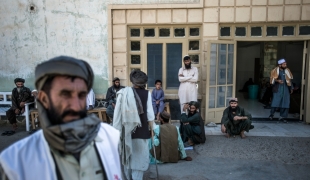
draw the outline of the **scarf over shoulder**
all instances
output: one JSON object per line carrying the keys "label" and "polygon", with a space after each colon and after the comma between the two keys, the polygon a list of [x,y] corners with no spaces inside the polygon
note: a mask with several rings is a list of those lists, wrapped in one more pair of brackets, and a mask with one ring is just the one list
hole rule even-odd
{"label": "scarf over shoulder", "polygon": [[120,153],[123,165],[129,165],[129,160],[132,153],[132,140],[131,135],[134,130],[139,126],[141,126],[141,123],[134,95],[133,89],[130,87],[126,87],[117,92],[117,101],[116,106],[114,111],[113,122],[113,126],[121,132],[121,142],[119,148]]}
{"label": "scarf over shoulder", "polygon": [[[274,68],[271,72],[270,79],[270,84],[274,84],[275,80],[278,79],[279,73],[279,67]],[[284,71],[285,71],[285,76],[286,82],[288,86],[291,86],[291,79],[293,79],[293,76],[291,72],[287,67]]]}

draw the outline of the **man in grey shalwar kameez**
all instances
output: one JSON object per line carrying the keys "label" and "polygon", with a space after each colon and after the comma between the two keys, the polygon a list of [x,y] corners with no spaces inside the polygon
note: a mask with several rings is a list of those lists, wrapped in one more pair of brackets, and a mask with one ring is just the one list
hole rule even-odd
{"label": "man in grey shalwar kameez", "polygon": [[278,61],[278,67],[277,67],[271,71],[270,84],[272,84],[273,98],[272,97],[270,116],[268,118],[273,119],[276,109],[279,108],[280,110],[280,116],[279,121],[283,119],[283,122],[288,122],[282,118],[287,118],[288,114],[288,111],[290,107],[290,95],[293,91],[293,86],[291,80],[293,77],[292,73],[290,71],[287,67],[286,60],[282,59]]}
{"label": "man in grey shalwar kameez", "polygon": [[113,126],[121,132],[121,141],[119,149],[120,151],[123,167],[124,165],[124,172],[127,179],[139,180],[143,180],[143,173],[148,169],[149,165],[149,155],[148,140],[151,136],[150,135],[149,125],[153,127],[155,117],[152,105],[152,99],[151,95],[149,91],[144,88],[146,84],[148,79],[147,75],[143,72],[139,70],[133,70],[130,75],[130,79],[133,84],[133,87],[126,87],[117,92],[117,101],[116,106],[114,111]]}

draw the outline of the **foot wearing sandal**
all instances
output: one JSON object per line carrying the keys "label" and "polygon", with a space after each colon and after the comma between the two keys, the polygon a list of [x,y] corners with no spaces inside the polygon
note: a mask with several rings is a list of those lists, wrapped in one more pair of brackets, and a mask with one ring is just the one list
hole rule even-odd
{"label": "foot wearing sandal", "polygon": [[247,137],[245,135],[244,132],[243,130],[240,134],[241,138],[244,139]]}
{"label": "foot wearing sandal", "polygon": [[273,120],[274,115],[271,114],[269,117],[270,120]]}
{"label": "foot wearing sandal", "polygon": [[230,134],[228,133],[225,134],[226,138],[230,138]]}

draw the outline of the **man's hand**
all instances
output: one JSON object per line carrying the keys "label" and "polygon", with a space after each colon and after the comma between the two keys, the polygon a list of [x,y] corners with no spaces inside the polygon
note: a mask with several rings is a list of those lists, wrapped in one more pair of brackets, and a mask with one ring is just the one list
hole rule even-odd
{"label": "man's hand", "polygon": [[293,92],[293,89],[292,88],[290,94],[294,93]]}
{"label": "man's hand", "polygon": [[15,114],[19,114],[20,112],[20,110],[19,109],[15,109]]}
{"label": "man's hand", "polygon": [[281,80],[277,80],[278,83],[282,84],[285,83]]}
{"label": "man's hand", "polygon": [[184,75],[183,74],[179,74],[180,77],[184,77]]}
{"label": "man's hand", "polygon": [[188,104],[184,104],[183,109],[185,112],[189,107],[189,105]]}
{"label": "man's hand", "polygon": [[21,102],[20,105],[20,107],[24,107],[26,103],[25,102]]}
{"label": "man's hand", "polygon": [[157,99],[156,104],[159,104],[160,101],[158,100]]}
{"label": "man's hand", "polygon": [[223,123],[221,126],[221,131],[222,133],[226,133],[226,128]]}
{"label": "man's hand", "polygon": [[238,120],[241,120],[243,118],[239,116],[236,116],[232,119],[236,121]]}
{"label": "man's hand", "polygon": [[115,109],[115,105],[116,104],[112,103],[113,108]]}
{"label": "man's hand", "polygon": [[184,125],[189,125],[189,122],[185,123],[182,124]]}

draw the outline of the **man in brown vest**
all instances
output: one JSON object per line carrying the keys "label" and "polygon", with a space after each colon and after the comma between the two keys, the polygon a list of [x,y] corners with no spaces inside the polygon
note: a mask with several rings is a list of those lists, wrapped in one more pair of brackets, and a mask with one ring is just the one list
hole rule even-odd
{"label": "man in brown vest", "polygon": [[[164,111],[160,113],[159,118],[161,125],[155,125],[154,130],[154,143],[156,151],[156,155],[157,163],[170,163],[168,162],[174,163],[178,162],[178,160],[182,159],[187,161],[191,161],[193,159],[192,158],[186,155],[182,139],[179,133],[179,129],[175,126],[169,123],[170,115],[168,112]],[[155,163],[154,152],[151,148],[150,153],[151,153],[150,160],[151,163]]]}

